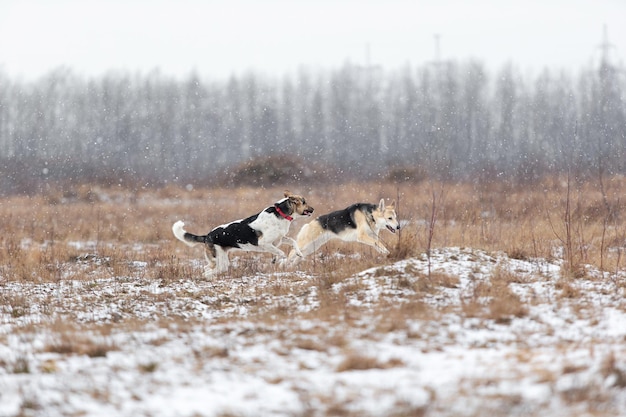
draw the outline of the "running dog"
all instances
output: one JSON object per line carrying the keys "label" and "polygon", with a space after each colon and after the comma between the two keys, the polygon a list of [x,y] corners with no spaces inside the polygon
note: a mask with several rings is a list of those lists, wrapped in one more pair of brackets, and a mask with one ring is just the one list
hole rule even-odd
{"label": "running dog", "polygon": [[205,258],[208,264],[205,275],[209,276],[227,271],[229,264],[228,252],[234,250],[268,252],[278,257],[285,258],[285,253],[277,247],[284,241],[291,244],[296,255],[303,256],[295,240],[286,236],[289,230],[290,225],[294,217],[310,216],[314,209],[308,205],[302,196],[292,194],[285,190],[284,198],[259,213],[244,219],[218,226],[205,235],[200,236],[185,232],[183,221],[178,221],[171,227],[175,237],[190,246],[205,245]]}
{"label": "running dog", "polygon": [[289,254],[289,262],[295,263],[300,259],[312,253],[330,240],[335,238],[350,242],[357,241],[373,247],[382,254],[388,254],[389,250],[382,244],[378,236],[380,230],[386,228],[393,233],[400,229],[395,210],[395,199],[389,206],[385,206],[384,199],[381,199],[378,205],[365,203],[356,203],[342,210],[335,211],[321,216],[302,227],[298,234],[296,239],[302,255],[293,250]]}

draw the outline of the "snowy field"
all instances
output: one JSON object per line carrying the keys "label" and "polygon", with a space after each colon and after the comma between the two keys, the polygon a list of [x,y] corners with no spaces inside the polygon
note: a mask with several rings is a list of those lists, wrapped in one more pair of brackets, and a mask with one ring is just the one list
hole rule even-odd
{"label": "snowy field", "polygon": [[[449,248],[433,252],[429,276],[427,258],[413,258],[367,270],[350,277],[336,277],[331,268],[320,267],[318,273],[271,271],[209,281],[202,278],[200,264],[191,262],[181,268],[189,275],[169,275],[165,266],[159,272],[145,260],[132,261],[122,275],[116,275],[108,260],[88,253],[62,266],[66,274],[54,283],[7,280],[0,274],[0,416],[476,416],[626,416],[626,323],[625,276],[588,270],[582,278],[560,278],[559,260],[519,260],[471,249]],[[93,278],[72,279],[76,270]]]}

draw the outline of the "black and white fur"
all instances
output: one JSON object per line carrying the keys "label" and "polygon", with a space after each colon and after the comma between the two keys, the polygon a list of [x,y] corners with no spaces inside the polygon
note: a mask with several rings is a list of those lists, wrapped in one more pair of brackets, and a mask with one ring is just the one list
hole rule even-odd
{"label": "black and white fur", "polygon": [[291,244],[295,253],[301,255],[300,251],[295,240],[286,236],[289,230],[290,225],[294,217],[310,216],[314,209],[306,203],[304,198],[286,191],[282,199],[259,213],[246,218],[218,226],[205,235],[196,235],[186,232],[182,221],[177,221],[172,228],[175,237],[190,246],[201,244],[205,246],[205,257],[208,263],[205,275],[209,276],[227,271],[229,264],[228,252],[234,250],[264,252],[269,252],[277,257],[284,258],[285,254],[278,246],[284,241]]}
{"label": "black and white fur", "polygon": [[378,205],[366,203],[356,203],[344,209],[335,211],[321,216],[302,227],[297,236],[297,245],[300,249],[301,255],[292,250],[289,256],[289,262],[294,263],[310,254],[332,239],[339,239],[349,242],[356,241],[374,247],[379,253],[388,254],[389,250],[383,245],[378,236],[380,231],[386,228],[393,233],[400,229],[395,210],[395,200],[387,206],[382,198]]}

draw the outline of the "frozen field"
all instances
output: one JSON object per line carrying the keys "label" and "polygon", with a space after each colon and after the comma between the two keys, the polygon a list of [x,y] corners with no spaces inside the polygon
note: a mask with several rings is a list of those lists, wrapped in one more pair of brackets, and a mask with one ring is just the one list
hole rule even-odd
{"label": "frozen field", "polygon": [[[155,277],[153,266],[144,261],[130,261],[127,272],[117,277],[106,260],[88,252],[63,266],[66,275],[53,284],[7,280],[0,274],[0,416],[543,416],[626,416],[626,311],[625,276],[588,270],[583,278],[560,278],[560,263],[541,259],[518,260],[470,249],[448,248],[433,252],[430,277],[426,258],[412,258],[343,278],[336,277],[331,268],[321,268],[318,274],[272,271],[208,281],[202,277],[199,263],[185,266],[192,276],[168,276],[166,267]],[[71,279],[78,269],[93,279]],[[110,277],[100,273],[108,268]]]}

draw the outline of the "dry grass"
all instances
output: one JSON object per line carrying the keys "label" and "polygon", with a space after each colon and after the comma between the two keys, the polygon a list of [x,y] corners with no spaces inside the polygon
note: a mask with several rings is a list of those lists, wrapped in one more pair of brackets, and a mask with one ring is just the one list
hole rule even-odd
{"label": "dry grass", "polygon": [[[100,357],[122,348],[115,342],[115,333],[148,327],[168,331],[150,342],[156,346],[193,332],[202,321],[194,306],[209,307],[212,323],[223,325],[227,333],[229,324],[241,319],[251,322],[246,338],[267,337],[279,342],[275,353],[288,356],[292,350],[342,354],[334,372],[404,367],[402,358],[383,359],[356,351],[351,341],[404,335],[414,340],[438,337],[437,327],[428,327],[451,309],[464,320],[488,321],[505,327],[513,320],[528,316],[533,297],[522,297],[516,287],[542,279],[540,272],[531,276],[493,263],[491,272],[476,271],[469,291],[464,290],[456,307],[431,302],[460,289],[460,277],[433,269],[428,275],[408,264],[394,270],[394,261],[415,257],[427,259],[429,217],[432,209],[431,184],[354,183],[300,189],[292,185],[271,188],[205,189],[190,191],[172,186],[155,190],[102,189],[85,186],[29,197],[17,196],[0,199],[0,311],[16,321],[38,310],[50,322],[15,326],[16,332],[48,332],[48,341],[39,351],[58,355]],[[442,184],[434,187],[445,190],[434,231],[431,248],[456,247],[480,249],[490,253],[506,251],[513,260],[551,259],[569,256],[560,279],[553,284],[556,303],[575,303],[585,295],[578,281],[603,278],[613,282],[616,298],[626,294],[626,283],[615,276],[624,269],[623,251],[626,246],[626,226],[623,219],[626,180],[616,177],[607,183],[605,200],[593,182],[578,184],[571,196],[571,247],[564,251],[566,190],[563,180],[551,179],[529,188],[513,188],[503,184]],[[203,251],[186,247],[172,237],[171,224],[183,219],[191,232],[204,233],[219,224],[255,213],[280,198],[285,187],[304,195],[319,215],[359,201],[376,202],[381,198],[398,199],[403,229],[396,235],[383,231],[381,237],[392,252],[386,257],[363,245],[333,241],[302,262],[297,270],[284,270],[263,254],[240,254],[225,275],[211,280],[203,276]],[[602,363],[601,373],[620,387],[626,386],[626,375],[610,354]],[[231,355],[228,346],[200,346],[193,352],[198,363]],[[368,283],[353,276],[372,267],[369,278],[375,282],[387,280],[377,300],[368,299]],[[17,356],[12,362],[0,364],[11,373],[30,373],[34,367],[25,356]],[[328,415],[355,415],[345,405],[327,397]],[[9,290],[13,284],[40,284],[47,292],[29,294]],[[572,390],[560,393],[566,403],[584,402],[590,396],[583,391]],[[159,373],[159,363],[147,359],[137,366],[141,374]],[[103,319],[90,316],[91,306],[111,306],[111,314]],[[405,404],[397,415],[425,415],[426,409]],[[36,365],[41,372],[56,373],[57,361],[51,360]],[[141,316],[136,309],[137,302],[155,307],[151,316]],[[536,373],[546,380],[556,377],[554,372],[541,369]],[[294,221],[290,235],[294,237],[306,219]],[[590,276],[588,264],[603,271],[603,277]],[[324,326],[299,327],[298,322],[317,322]],[[75,303],[73,296],[80,291],[82,303]],[[245,320],[235,312],[246,310]],[[36,408],[35,404],[24,404],[23,409]],[[517,398],[502,398],[504,404]],[[362,302],[367,308],[349,302]]]}
{"label": "dry grass", "polygon": [[[172,187],[156,190],[141,190],[135,194],[123,189],[92,189],[84,185],[74,190],[50,191],[48,195],[3,198],[0,208],[0,223],[4,231],[0,247],[0,260],[12,271],[11,275],[26,280],[31,279],[34,270],[41,280],[55,280],[54,263],[64,262],[85,252],[68,245],[69,242],[90,242],[99,255],[124,253],[128,246],[157,244],[163,253],[176,253],[180,247],[171,238],[171,223],[182,218],[191,230],[204,233],[217,224],[254,213],[279,198],[284,187],[272,189],[206,189],[189,191]],[[525,189],[509,188],[504,184],[477,186],[470,184],[444,184],[446,198],[441,202],[440,215],[434,234],[434,247],[457,246],[506,251],[514,258],[552,257],[563,235],[566,189],[557,180]],[[360,201],[374,202],[381,197],[390,199],[399,197],[399,218],[411,222],[396,236],[384,232],[380,235],[393,252],[391,258],[413,256],[424,252],[427,222],[432,203],[428,184],[377,184],[348,184],[296,190],[307,198],[320,214]],[[610,215],[606,210],[602,196],[593,182],[581,184],[571,198],[573,207],[572,256],[577,262],[600,266],[601,255],[607,272],[619,268],[616,248],[625,246],[626,228],[619,219],[625,204],[619,198],[626,189],[626,181],[620,177],[609,182]],[[309,268],[343,269],[347,263],[334,260],[335,264],[312,262]],[[328,246],[333,252],[352,253],[355,249],[354,245],[338,243]],[[355,250],[367,255],[363,259],[378,258],[376,254],[360,246]],[[294,234],[305,220],[294,222]]]}
{"label": "dry grass", "polygon": [[[362,270],[409,257],[423,255],[428,247],[428,219],[432,209],[431,184],[423,182],[414,184],[356,183],[297,189],[293,185],[268,189],[245,188],[188,190],[174,187],[130,191],[119,188],[104,189],[85,185],[65,190],[51,190],[46,195],[5,197],[0,203],[0,226],[3,232],[0,242],[0,284],[13,281],[58,283],[64,280],[88,280],[136,275],[136,262],[145,262],[148,268],[140,268],[145,278],[153,280],[202,279],[202,252],[180,244],[171,237],[171,224],[180,218],[187,222],[188,230],[203,233],[218,224],[254,213],[282,196],[283,188],[290,188],[304,195],[320,214],[360,201],[376,202],[380,197],[399,200],[399,216],[406,224],[397,236],[383,231],[380,236],[392,252],[387,258],[362,245],[334,242],[327,245],[301,264],[301,270],[319,276],[318,289],[323,308],[341,304],[340,294],[327,294],[332,285]],[[606,196],[601,195],[594,181],[578,184],[569,196],[573,208],[569,222],[571,248],[564,252],[565,221],[567,192],[563,179],[552,178],[528,188],[511,187],[504,183],[435,185],[445,191],[446,198],[438,201],[439,216],[434,230],[432,247],[460,246],[493,251],[505,250],[514,259],[548,258],[570,256],[564,276],[574,279],[585,276],[585,263],[600,268],[610,276],[623,268],[622,252],[626,244],[626,228],[621,218],[625,203],[619,198],[626,190],[626,180],[620,177],[605,181]],[[234,279],[278,268],[269,264],[267,256],[241,256],[227,275]],[[454,287],[456,278],[432,274],[427,279],[409,283],[401,274],[397,279],[397,286],[427,292],[439,287]],[[508,306],[516,300],[506,286],[520,277],[495,275],[487,295],[502,298]],[[2,304],[16,315],[28,307],[28,301],[13,297]],[[563,281],[561,288],[564,297],[576,297],[575,289]],[[269,289],[274,294],[291,292],[290,284],[282,284]],[[292,227],[291,235],[295,235],[305,220],[297,220]],[[496,303],[490,307],[494,312],[502,309]],[[513,308],[512,314],[523,314],[522,309]]]}
{"label": "dry grass", "polygon": [[353,370],[385,369],[403,365],[403,363],[400,359],[392,358],[387,361],[382,362],[377,358],[372,356],[364,355],[360,353],[349,351],[345,356],[342,362],[338,365],[337,369],[338,373]]}

